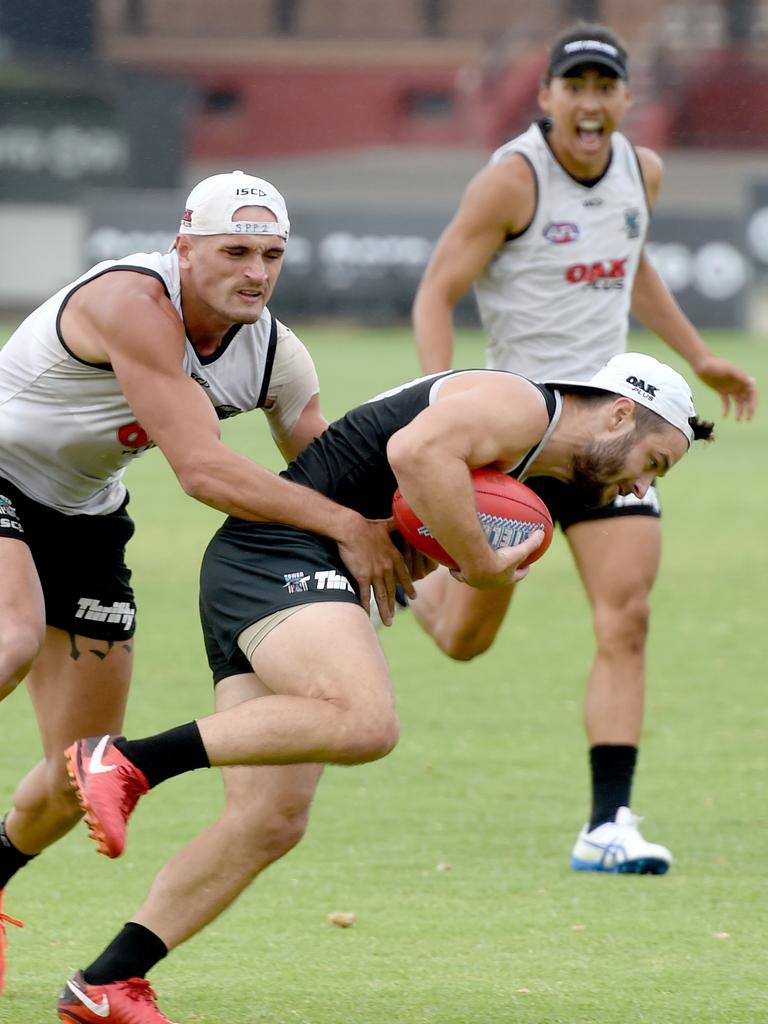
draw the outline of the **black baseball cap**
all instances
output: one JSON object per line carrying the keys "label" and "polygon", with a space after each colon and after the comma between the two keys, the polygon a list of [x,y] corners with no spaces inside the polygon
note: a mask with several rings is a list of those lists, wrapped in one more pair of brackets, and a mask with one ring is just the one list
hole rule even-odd
{"label": "black baseball cap", "polygon": [[611,33],[604,31],[591,31],[588,25],[581,29],[560,37],[553,47],[549,58],[548,77],[563,77],[574,68],[586,64],[595,65],[608,69],[611,73],[624,80],[628,79],[627,52]]}

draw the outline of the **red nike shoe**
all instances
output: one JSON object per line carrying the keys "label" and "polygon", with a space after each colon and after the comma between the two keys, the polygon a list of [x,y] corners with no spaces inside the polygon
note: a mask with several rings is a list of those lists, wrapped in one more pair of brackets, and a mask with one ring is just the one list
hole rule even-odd
{"label": "red nike shoe", "polygon": [[81,972],[77,972],[67,982],[57,1004],[58,1020],[67,1024],[174,1024],[159,1009],[156,1004],[157,997],[147,981],[138,977],[103,985],[90,985],[85,981]]}
{"label": "red nike shoe", "polygon": [[0,994],[2,994],[4,987],[6,964],[6,957],[7,939],[5,927],[6,924],[11,924],[18,927],[24,927],[22,922],[4,913],[2,909],[2,905],[4,890],[0,889]]}
{"label": "red nike shoe", "polygon": [[65,752],[69,776],[85,815],[85,819],[92,837],[98,844],[99,851],[111,858],[117,858],[124,851],[127,822],[139,798],[148,791],[149,786],[145,775],[127,759],[113,743],[122,737],[106,735],[77,740]]}

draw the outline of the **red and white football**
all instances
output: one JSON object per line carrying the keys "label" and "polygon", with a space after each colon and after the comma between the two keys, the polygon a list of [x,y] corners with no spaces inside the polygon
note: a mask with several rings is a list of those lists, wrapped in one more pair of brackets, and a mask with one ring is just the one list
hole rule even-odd
{"label": "red and white football", "polygon": [[[546,552],[552,540],[553,524],[547,507],[537,494],[518,480],[494,469],[476,469],[471,474],[476,497],[477,515],[491,545],[494,549],[518,544],[527,539],[535,528],[544,530],[544,538],[541,544],[523,564],[528,565],[537,560]],[[434,560],[451,568],[457,568],[456,564],[437,541],[411,508],[398,488],[393,498],[392,512],[398,531],[410,545]]]}

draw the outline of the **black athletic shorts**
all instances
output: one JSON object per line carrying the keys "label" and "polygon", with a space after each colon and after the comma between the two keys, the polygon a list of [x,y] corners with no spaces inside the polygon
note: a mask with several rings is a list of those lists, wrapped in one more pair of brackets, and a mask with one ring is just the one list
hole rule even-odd
{"label": "black athletic shorts", "polygon": [[66,515],[30,499],[8,481],[0,477],[0,537],[13,537],[28,544],[41,582],[45,600],[47,625],[94,639],[113,641],[128,639],[135,633],[136,608],[134,594],[130,584],[131,574],[125,563],[125,547],[134,532],[134,524],[126,510],[128,496],[120,509],[105,515]]}
{"label": "black athletic shorts", "polygon": [[656,485],[651,486],[642,499],[632,496],[620,496],[608,505],[596,508],[584,505],[575,496],[574,489],[568,484],[550,477],[532,477],[525,481],[526,485],[541,497],[549,509],[553,522],[558,523],[563,531],[580,522],[609,519],[638,515],[648,517],[661,518],[661,509]]}
{"label": "black athletic shorts", "polygon": [[281,524],[248,522],[230,517],[214,536],[205,553],[201,567],[200,614],[207,654],[215,683],[231,675],[251,671],[251,666],[238,647],[237,640],[242,631],[274,612],[304,604],[329,602],[360,603],[356,583],[343,564],[336,543],[327,538]]}

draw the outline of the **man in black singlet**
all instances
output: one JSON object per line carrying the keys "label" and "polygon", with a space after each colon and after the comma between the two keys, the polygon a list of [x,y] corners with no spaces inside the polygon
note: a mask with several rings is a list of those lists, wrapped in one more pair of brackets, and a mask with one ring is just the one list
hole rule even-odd
{"label": "man in black singlet", "polygon": [[[127,819],[141,794],[169,778],[201,767],[286,765],[281,790],[269,792],[280,843],[256,836],[252,847],[231,849],[222,863],[194,862],[194,843],[164,868],[141,909],[93,964],[70,978],[58,1006],[60,1021],[160,1024],[168,1019],[145,997],[140,1018],[122,1013],[126,991],[147,993],[146,972],[188,936],[201,891],[211,907],[210,887],[218,887],[220,913],[261,869],[299,842],[306,825],[311,800],[325,763],[356,764],[384,757],[397,742],[398,726],[388,668],[374,630],[334,543],[297,527],[229,518],[214,536],[203,560],[200,610],[214,683],[228,682],[228,707],[211,716],[138,741],[106,735],[77,741],[67,752],[71,774],[101,852],[116,858],[124,848]],[[451,371],[405,384],[352,410],[307,447],[289,466],[284,476],[368,517],[387,517],[396,486],[458,566],[457,576],[474,587],[490,589],[521,580],[528,570],[518,568],[541,541],[535,533],[515,547],[491,549],[476,515],[470,470],[487,465],[521,478],[543,475],[572,482],[596,505],[620,494],[640,494],[683,457],[694,440],[710,438],[713,425],[697,419],[688,385],[677,372],[649,357],[632,353],[612,359],[588,384],[539,385],[506,371]],[[245,774],[254,802],[263,798],[258,776],[271,768],[251,767]]]}

